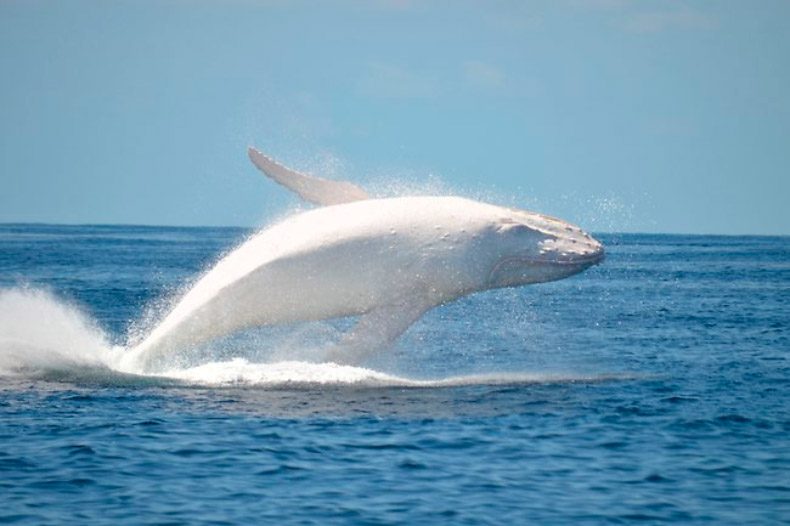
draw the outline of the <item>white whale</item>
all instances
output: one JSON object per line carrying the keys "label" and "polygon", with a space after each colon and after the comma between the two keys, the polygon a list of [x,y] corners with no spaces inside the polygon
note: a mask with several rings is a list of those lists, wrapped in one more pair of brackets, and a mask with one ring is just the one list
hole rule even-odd
{"label": "white whale", "polygon": [[157,328],[124,358],[126,363],[147,370],[167,361],[168,357],[220,336],[245,328],[360,315],[357,324],[328,357],[335,362],[354,362],[391,343],[427,310],[471,293],[501,287],[511,287],[560,279],[577,273],[603,260],[603,245],[576,226],[542,214],[492,205],[459,197],[429,196],[374,199],[352,183],[324,180],[290,170],[251,148],[249,157],[264,173],[313,203],[325,206],[292,216],[260,232],[218,262],[175,305]]}

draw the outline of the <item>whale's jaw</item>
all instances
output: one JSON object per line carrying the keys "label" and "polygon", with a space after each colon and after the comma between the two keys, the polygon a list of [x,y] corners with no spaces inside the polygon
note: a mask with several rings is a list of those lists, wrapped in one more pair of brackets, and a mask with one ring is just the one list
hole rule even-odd
{"label": "whale's jaw", "polygon": [[605,253],[603,245],[579,227],[559,219],[542,214],[523,210],[508,209],[507,216],[501,219],[496,231],[498,236],[498,258],[494,261],[486,282],[487,288],[510,287],[558,280],[571,276],[603,261]]}
{"label": "whale's jaw", "polygon": [[491,271],[486,282],[488,288],[514,287],[532,284],[554,281],[566,278],[582,272],[602,262],[605,257],[603,251],[601,253],[573,258],[566,258],[555,260],[544,258],[537,258],[529,256],[512,256],[503,258],[497,262]]}

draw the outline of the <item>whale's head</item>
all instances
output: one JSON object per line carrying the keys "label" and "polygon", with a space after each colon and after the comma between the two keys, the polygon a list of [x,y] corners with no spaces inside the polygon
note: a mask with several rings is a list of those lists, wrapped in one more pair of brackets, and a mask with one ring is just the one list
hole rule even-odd
{"label": "whale's head", "polygon": [[573,275],[601,262],[604,257],[604,249],[602,244],[578,227],[562,220],[538,213],[521,210],[508,209],[498,218],[494,227],[494,237],[497,248],[495,252],[497,256],[489,273],[488,287],[509,287],[557,280]]}

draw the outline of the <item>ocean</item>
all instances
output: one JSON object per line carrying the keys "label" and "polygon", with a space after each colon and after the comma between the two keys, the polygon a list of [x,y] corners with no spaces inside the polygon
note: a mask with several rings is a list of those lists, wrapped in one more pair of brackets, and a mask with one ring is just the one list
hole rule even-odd
{"label": "ocean", "polygon": [[251,235],[249,229],[0,224],[0,523],[19,524],[542,524],[790,524],[790,243],[789,237],[760,237],[600,234],[608,255],[604,263],[563,281],[477,294],[430,311],[391,348],[356,367],[319,363],[315,352],[351,326],[348,319],[248,331],[196,349],[190,363],[148,375],[120,372],[111,365],[156,320],[164,307],[222,255]]}

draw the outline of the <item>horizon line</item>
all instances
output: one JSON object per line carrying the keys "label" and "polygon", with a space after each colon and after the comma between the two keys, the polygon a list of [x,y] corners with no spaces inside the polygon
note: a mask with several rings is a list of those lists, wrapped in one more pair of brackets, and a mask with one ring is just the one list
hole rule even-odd
{"label": "horizon line", "polygon": [[[132,223],[58,223],[42,221],[38,222],[0,222],[0,227],[27,226],[60,227],[70,227],[74,228],[83,227],[148,228],[207,229],[236,229],[241,230],[262,229],[269,225],[252,225],[248,226],[236,225],[175,225]],[[768,237],[783,238],[790,237],[790,233],[784,234],[749,233],[726,234],[718,233],[678,232],[638,231],[600,231],[590,230],[590,234],[619,235],[697,236],[702,237]]]}

